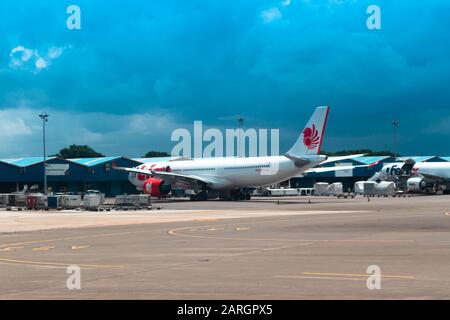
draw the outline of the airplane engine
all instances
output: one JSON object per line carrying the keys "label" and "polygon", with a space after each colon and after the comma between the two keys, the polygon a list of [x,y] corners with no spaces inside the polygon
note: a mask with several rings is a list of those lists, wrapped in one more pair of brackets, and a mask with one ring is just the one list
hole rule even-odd
{"label": "airplane engine", "polygon": [[165,181],[160,179],[152,178],[150,178],[144,181],[143,190],[145,194],[149,194],[150,196],[157,197],[166,196],[171,190],[171,185],[165,183]]}
{"label": "airplane engine", "polygon": [[407,181],[407,190],[413,192],[422,192],[430,190],[433,188],[433,184],[424,180],[423,178],[419,177],[412,177],[414,178],[409,178]]}

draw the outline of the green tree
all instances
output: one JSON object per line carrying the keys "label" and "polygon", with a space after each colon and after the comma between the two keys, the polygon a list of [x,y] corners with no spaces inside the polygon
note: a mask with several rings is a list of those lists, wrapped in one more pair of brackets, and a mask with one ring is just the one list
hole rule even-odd
{"label": "green tree", "polygon": [[170,154],[166,152],[154,151],[148,151],[143,157],[143,158],[147,158],[164,157],[170,157]]}
{"label": "green tree", "polygon": [[87,158],[104,157],[104,155],[98,152],[97,152],[90,147],[86,145],[72,145],[67,148],[64,148],[60,150],[58,156],[61,157],[65,159],[76,158]]}

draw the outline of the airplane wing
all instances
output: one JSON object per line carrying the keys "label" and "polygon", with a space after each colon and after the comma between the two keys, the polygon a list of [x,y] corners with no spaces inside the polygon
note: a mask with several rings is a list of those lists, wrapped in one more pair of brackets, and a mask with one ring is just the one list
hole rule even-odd
{"label": "airplane wing", "polygon": [[333,162],[339,161],[352,159],[360,157],[365,156],[365,154],[353,154],[355,155],[339,156],[332,156],[328,157],[325,161],[321,163],[321,165],[324,164],[328,163]]}
{"label": "airplane wing", "polygon": [[358,166],[336,166],[332,167],[314,168],[310,169],[305,171],[305,173],[323,173],[340,171],[347,170],[351,170],[357,168],[367,168],[371,166],[369,165],[360,165]]}
{"label": "airplane wing", "polygon": [[182,182],[183,183],[189,183],[189,184],[201,182],[207,184],[205,185],[210,185],[215,184],[213,180],[202,177],[201,177],[194,175],[190,175],[176,174],[171,172],[157,171],[151,171],[151,175],[158,178],[165,179],[170,183]]}
{"label": "airplane wing", "polygon": [[340,166],[326,167],[312,168],[308,170],[305,171],[305,173],[321,173],[334,172],[348,170],[352,170],[358,168],[369,168],[375,166],[381,161],[377,161],[366,165],[356,165]]}
{"label": "airplane wing", "polygon": [[200,182],[209,185],[216,183],[212,180],[194,175],[190,175],[176,174],[171,172],[157,171],[133,168],[115,167],[114,169],[116,170],[139,174],[150,175],[161,179],[165,179],[168,183],[173,184],[177,182],[192,184]]}
{"label": "airplane wing", "polygon": [[[326,156],[316,155],[318,156],[305,155],[291,154],[287,153],[283,155],[296,163],[295,164],[299,167],[301,167],[305,165],[310,163],[311,157],[316,157],[316,159],[312,159],[316,161],[317,161],[318,157],[324,157]],[[363,154],[355,154],[353,155],[328,157],[323,161],[321,163],[319,159],[320,164],[318,165],[326,164],[332,162],[340,161],[345,160],[357,158],[365,155]]]}

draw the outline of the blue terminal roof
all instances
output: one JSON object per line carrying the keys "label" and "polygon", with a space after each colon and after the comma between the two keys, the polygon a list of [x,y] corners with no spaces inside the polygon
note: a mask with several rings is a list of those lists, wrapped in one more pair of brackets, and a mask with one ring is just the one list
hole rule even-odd
{"label": "blue terminal roof", "polygon": [[361,163],[366,164],[371,164],[375,162],[384,160],[392,157],[390,156],[361,156],[363,157],[359,157],[352,159],[354,160]]}
{"label": "blue terminal roof", "polygon": [[436,158],[436,156],[404,156],[399,159],[404,161],[408,159],[412,159],[416,162],[422,162],[427,161],[431,159]]}
{"label": "blue terminal roof", "polygon": [[[44,161],[44,157],[29,157],[27,158],[5,159],[0,159],[0,162],[8,163],[8,164],[20,167],[25,167],[40,163]],[[57,158],[55,157],[46,157],[46,161],[51,160]]]}
{"label": "blue terminal roof", "polygon": [[115,156],[117,157],[109,157],[89,158],[85,158],[67,159],[67,160],[86,166],[90,167],[94,166],[111,161],[121,158],[120,156]]}

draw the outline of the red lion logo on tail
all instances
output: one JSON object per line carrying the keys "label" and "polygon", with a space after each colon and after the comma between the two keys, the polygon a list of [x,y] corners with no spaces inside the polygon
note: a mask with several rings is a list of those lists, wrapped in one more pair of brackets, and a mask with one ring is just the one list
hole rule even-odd
{"label": "red lion logo on tail", "polygon": [[306,147],[310,150],[314,149],[318,146],[320,138],[319,139],[319,134],[314,124],[313,123],[312,128],[305,128],[303,132],[303,142]]}

